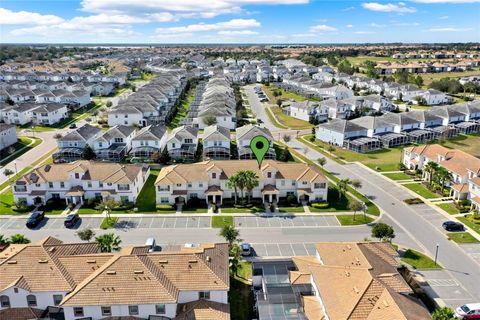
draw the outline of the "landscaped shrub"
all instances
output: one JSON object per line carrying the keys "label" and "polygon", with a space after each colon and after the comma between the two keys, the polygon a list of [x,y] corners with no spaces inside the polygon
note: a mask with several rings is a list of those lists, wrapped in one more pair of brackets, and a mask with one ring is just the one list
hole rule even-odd
{"label": "landscaped shrub", "polygon": [[297,198],[295,195],[291,194],[289,194],[286,199],[287,203],[290,205],[294,205],[298,203]]}
{"label": "landscaped shrub", "polygon": [[417,198],[411,198],[403,200],[405,203],[409,205],[422,204],[424,203],[421,199]]}
{"label": "landscaped shrub", "polygon": [[156,208],[157,210],[162,211],[170,211],[174,210],[174,206],[173,206],[169,204],[165,204],[161,205],[157,205]]}
{"label": "landscaped shrub", "polygon": [[327,202],[322,202],[320,203],[311,203],[311,206],[314,208],[321,209],[325,209],[329,207],[329,203]]}

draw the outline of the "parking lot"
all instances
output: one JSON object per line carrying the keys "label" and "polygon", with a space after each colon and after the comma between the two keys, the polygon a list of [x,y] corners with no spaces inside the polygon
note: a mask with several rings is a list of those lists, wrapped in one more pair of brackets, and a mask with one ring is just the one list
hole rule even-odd
{"label": "parking lot", "polygon": [[235,226],[239,228],[278,228],[301,227],[317,227],[340,226],[340,224],[335,216],[293,216],[271,217],[266,217],[235,217]]}

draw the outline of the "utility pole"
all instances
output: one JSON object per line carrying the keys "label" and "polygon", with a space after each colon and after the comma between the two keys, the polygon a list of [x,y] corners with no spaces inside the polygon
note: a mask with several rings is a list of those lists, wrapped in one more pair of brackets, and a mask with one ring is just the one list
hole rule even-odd
{"label": "utility pole", "polygon": [[437,266],[437,260],[439,248],[439,244],[437,242],[436,247],[435,259],[434,263],[435,261],[435,266]]}

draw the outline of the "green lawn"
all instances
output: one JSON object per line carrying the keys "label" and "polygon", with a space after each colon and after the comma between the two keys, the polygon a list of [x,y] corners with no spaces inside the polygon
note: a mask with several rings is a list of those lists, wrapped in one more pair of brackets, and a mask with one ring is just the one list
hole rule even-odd
{"label": "green lawn", "polygon": [[147,212],[153,212],[157,211],[156,206],[156,189],[154,184],[160,170],[156,170],[150,169],[150,175],[144,185],[141,191],[138,196],[135,204],[138,209],[138,213]]}
{"label": "green lawn", "polygon": [[94,208],[82,206],[78,210],[78,214],[82,215],[95,214],[99,214],[103,213],[101,211]]}
{"label": "green lawn", "polygon": [[441,203],[436,205],[446,212],[451,215],[459,214],[460,213],[456,206],[452,203]]}
{"label": "green lawn", "polygon": [[431,82],[439,80],[443,78],[449,77],[450,78],[459,78],[463,77],[476,75],[480,75],[480,70],[470,70],[472,71],[456,72],[432,73],[428,73],[420,74],[422,77],[424,81],[424,86],[428,86]]}
{"label": "green lawn", "polygon": [[305,211],[303,207],[304,206],[299,205],[297,206],[289,207],[291,206],[283,207],[278,207],[278,211],[282,213],[304,213]]}
{"label": "green lawn", "polygon": [[412,266],[413,268],[418,269],[441,269],[441,267],[438,263],[436,266],[434,262],[432,259],[425,255],[412,249],[408,249],[401,258],[401,262],[402,261]]}
{"label": "green lawn", "polygon": [[67,207],[66,203],[64,199],[60,199],[60,200],[55,202],[51,201],[47,203],[47,205],[43,207],[44,212],[48,215],[57,215],[63,213],[63,212]]}
{"label": "green lawn", "polygon": [[437,198],[440,196],[430,191],[421,183],[409,183],[407,184],[403,184],[403,186],[423,197],[427,199]]}
{"label": "green lawn", "polygon": [[397,172],[399,173],[384,173],[383,175],[393,180],[407,180],[412,179],[412,176],[411,176],[407,174],[402,172]]}
{"label": "green lawn", "polygon": [[342,226],[351,225],[359,225],[371,223],[373,219],[367,216],[365,216],[361,213],[357,213],[355,216],[355,221],[354,219],[354,215],[336,215],[336,217]]}
{"label": "green lawn", "polygon": [[251,207],[222,207],[221,210],[222,213],[254,213],[263,212],[265,211],[264,207],[258,206],[253,206]]}
{"label": "green lawn", "polygon": [[233,226],[234,224],[234,217],[232,216],[213,216],[211,219],[211,224],[212,228],[222,228],[227,225],[229,225]]}
{"label": "green lawn", "polygon": [[29,209],[25,210],[17,210],[14,204],[14,202],[13,193],[11,189],[8,189],[7,191],[1,194],[0,195],[0,215],[16,215],[27,214],[31,211]]}
{"label": "green lawn", "polygon": [[194,99],[196,91],[196,86],[192,86],[188,91],[180,106],[178,108],[177,112],[175,116],[170,123],[169,122],[168,128],[172,129],[178,127],[181,119],[185,118],[187,115],[190,106]]}
{"label": "green lawn", "polygon": [[242,262],[238,274],[230,277],[230,289],[228,295],[230,305],[231,319],[234,320],[249,320],[254,318],[252,313],[253,307],[253,298],[252,294],[251,285],[247,280],[252,278],[252,267],[251,263],[247,262]]}
{"label": "green lawn", "polygon": [[266,113],[270,121],[275,127],[283,129],[287,129],[288,127],[284,125],[283,125],[277,121],[277,119],[273,114],[270,108],[268,107],[265,108],[265,113]]}
{"label": "green lawn", "polygon": [[104,218],[101,224],[100,223],[100,228],[103,229],[109,229],[114,227],[118,220],[118,217],[112,217],[108,218]]}
{"label": "green lawn", "polygon": [[[377,171],[397,171],[401,158],[403,147],[399,147],[381,150],[368,153],[358,153],[338,147],[334,147],[334,151],[330,152],[340,159],[349,162],[360,162]],[[331,157],[326,151],[332,146],[317,139],[312,143],[315,145],[314,149],[321,153]],[[311,146],[308,142],[310,142],[311,134],[302,136],[301,142]]]}
{"label": "green lawn", "polygon": [[283,113],[281,108],[277,106],[272,106],[268,108],[273,112],[273,113],[276,118],[281,125],[288,127],[292,129],[308,129],[313,127],[314,125],[310,124],[309,122],[294,118]]}
{"label": "green lawn", "polygon": [[453,241],[460,244],[467,243],[479,243],[480,241],[467,232],[461,232],[455,233],[457,232],[453,233],[447,233],[447,236]]}
{"label": "green lawn", "polygon": [[[275,104],[278,99],[285,100],[283,101],[292,99],[297,101],[299,102],[303,101],[308,100],[306,97],[302,96],[290,91],[284,90],[274,86],[264,86],[266,85],[262,86],[262,87],[265,93],[270,101],[270,103]],[[273,94],[274,91],[280,91],[282,94],[276,97]]]}
{"label": "green lawn", "polygon": [[338,190],[336,186],[330,184],[328,191],[328,195],[327,195],[329,206],[326,208],[316,208],[309,205],[310,212],[340,212],[351,211],[348,207],[350,200],[351,202],[351,198],[348,194],[345,196],[339,197]]}
{"label": "green lawn", "polygon": [[470,214],[466,216],[468,217],[462,217],[456,218],[460,221],[469,227],[477,233],[480,234],[480,218],[475,220],[472,214]]}
{"label": "green lawn", "polygon": [[477,157],[480,157],[480,134],[474,134],[470,135],[459,135],[450,139],[441,142],[442,145],[448,148],[458,149]]}
{"label": "green lawn", "polygon": [[[39,145],[42,141],[42,139],[34,137],[31,137],[22,136],[18,137],[18,142],[11,146],[13,147],[15,151],[10,155],[8,155],[4,153],[0,153],[0,166],[3,166],[14,160],[35,147]],[[29,146],[29,145],[33,140],[33,144]]]}

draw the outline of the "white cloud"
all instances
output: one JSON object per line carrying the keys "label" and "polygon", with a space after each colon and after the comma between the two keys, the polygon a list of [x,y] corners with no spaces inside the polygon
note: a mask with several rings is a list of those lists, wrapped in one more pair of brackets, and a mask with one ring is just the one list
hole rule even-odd
{"label": "white cloud", "polygon": [[344,11],[350,11],[355,9],[355,7],[351,6],[352,7],[348,7],[341,10],[342,11],[346,12]]}
{"label": "white cloud", "polygon": [[317,37],[318,35],[314,33],[297,33],[299,34],[295,34],[291,35],[294,37],[303,38],[308,38]]}
{"label": "white cloud", "polygon": [[86,24],[104,25],[107,24],[125,24],[146,23],[150,21],[143,18],[130,16],[126,15],[117,15],[100,14],[96,15],[82,17],[76,17],[70,20],[69,23],[81,25]]}
{"label": "white cloud", "polygon": [[439,19],[444,20],[449,19],[449,16],[446,15],[444,16],[439,17]]}
{"label": "white cloud", "polygon": [[351,24],[346,25],[347,28],[353,28],[353,25]]}
{"label": "white cloud", "polygon": [[59,23],[65,20],[61,19],[63,18],[53,15],[42,15],[38,13],[34,12],[22,11],[15,12],[4,8],[0,8],[0,25],[4,24],[5,25],[42,25]]}
{"label": "white cloud", "polygon": [[376,32],[368,31],[356,31],[352,33],[360,35],[367,34],[373,34]]}
{"label": "white cloud", "polygon": [[218,32],[219,35],[234,36],[241,36],[254,35],[258,35],[258,32],[250,30],[223,30]]}
{"label": "white cloud", "polygon": [[131,14],[144,13],[148,13],[169,12],[175,15],[186,15],[189,17],[211,18],[223,14],[228,14],[242,12],[242,5],[281,5],[306,4],[310,0],[207,0],[209,1],[201,0],[83,0],[81,3],[83,11],[98,13],[127,13]]}
{"label": "white cloud", "polygon": [[394,26],[403,27],[411,27],[418,26],[421,24],[417,22],[400,22],[398,23],[394,23]]}
{"label": "white cloud", "polygon": [[321,33],[327,33],[336,32],[337,30],[337,28],[331,26],[323,25],[314,25],[316,26],[311,26],[309,30],[310,32]]}
{"label": "white cloud", "polygon": [[370,23],[369,26],[375,28],[384,28],[385,26],[385,25],[374,23]]}
{"label": "white cloud", "polygon": [[423,31],[432,32],[459,32],[470,31],[474,29],[472,28],[465,28],[447,27],[444,27],[440,28],[431,28]]}
{"label": "white cloud", "polygon": [[45,25],[15,29],[10,32],[11,35],[17,37],[21,37],[25,36],[49,39],[56,41],[67,38],[73,40],[81,39],[85,40],[86,39],[91,41],[94,38],[105,38],[109,40],[127,38],[136,34],[131,28],[125,26],[121,27],[111,27],[109,26],[101,27],[93,25],[82,25],[81,27],[67,23],[62,24],[49,26]]}
{"label": "white cloud", "polygon": [[185,26],[176,27],[158,28],[155,30],[157,34],[188,33],[202,32],[211,31],[222,30],[241,29],[245,29],[259,27],[261,26],[260,22],[259,22],[254,19],[233,19],[229,21],[210,24],[201,23],[197,24],[193,24]]}
{"label": "white cloud", "polygon": [[404,3],[400,3],[397,5],[389,3],[388,4],[384,4],[373,2],[369,2],[371,3],[364,3],[363,2],[362,7],[368,10],[376,11],[381,12],[389,12],[408,13],[412,13],[416,12],[416,8],[412,7],[406,7]]}
{"label": "white cloud", "polygon": [[168,12],[159,12],[161,13],[157,13],[149,14],[148,17],[157,22],[169,22],[178,20],[179,19],[172,14]]}

